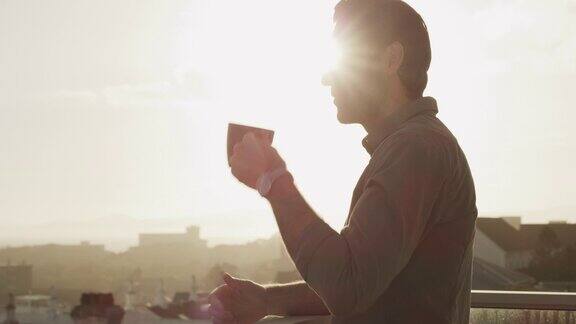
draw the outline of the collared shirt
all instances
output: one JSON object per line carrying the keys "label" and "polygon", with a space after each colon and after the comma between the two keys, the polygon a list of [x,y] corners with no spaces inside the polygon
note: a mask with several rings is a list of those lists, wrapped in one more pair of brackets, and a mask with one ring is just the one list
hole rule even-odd
{"label": "collared shirt", "polygon": [[354,191],[347,221],[340,233],[335,232],[323,221],[317,220],[306,228],[294,252],[294,261],[305,281],[322,299],[332,314],[332,323],[468,323],[470,303],[470,288],[474,227],[477,214],[474,185],[467,161],[455,138],[436,116],[437,111],[436,100],[427,96],[414,101],[385,118],[379,130],[364,137],[363,144],[371,157]]}

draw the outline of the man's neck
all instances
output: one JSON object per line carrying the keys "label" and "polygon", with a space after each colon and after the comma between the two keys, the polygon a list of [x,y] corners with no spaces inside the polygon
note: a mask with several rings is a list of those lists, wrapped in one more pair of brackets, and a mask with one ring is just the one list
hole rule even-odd
{"label": "man's neck", "polygon": [[365,130],[369,134],[377,130],[386,118],[400,109],[405,105],[412,100],[406,96],[402,95],[400,96],[391,96],[380,106],[375,115],[361,123]]}

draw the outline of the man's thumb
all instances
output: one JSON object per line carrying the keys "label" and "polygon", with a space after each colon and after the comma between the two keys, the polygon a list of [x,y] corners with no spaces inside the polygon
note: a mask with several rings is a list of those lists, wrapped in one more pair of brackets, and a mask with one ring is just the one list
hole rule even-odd
{"label": "man's thumb", "polygon": [[231,275],[225,272],[223,274],[223,279],[226,284],[232,288],[237,289],[241,288],[240,287],[240,280],[231,276]]}

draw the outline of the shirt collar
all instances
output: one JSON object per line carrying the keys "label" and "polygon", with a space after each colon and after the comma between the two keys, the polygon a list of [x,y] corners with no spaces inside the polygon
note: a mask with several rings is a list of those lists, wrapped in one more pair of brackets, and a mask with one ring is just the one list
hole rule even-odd
{"label": "shirt collar", "polygon": [[381,142],[400,127],[406,121],[415,116],[425,112],[431,113],[435,115],[438,111],[436,100],[431,97],[421,97],[406,104],[398,109],[393,113],[386,117],[379,126],[378,129],[370,133],[362,140],[362,145],[371,156]]}

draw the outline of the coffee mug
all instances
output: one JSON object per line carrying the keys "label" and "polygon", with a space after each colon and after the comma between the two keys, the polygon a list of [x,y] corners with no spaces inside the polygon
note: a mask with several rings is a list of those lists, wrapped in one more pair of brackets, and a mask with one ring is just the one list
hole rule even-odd
{"label": "coffee mug", "polygon": [[230,159],[233,154],[233,149],[236,144],[242,141],[243,137],[248,133],[252,133],[258,138],[265,139],[272,143],[274,135],[274,131],[266,129],[243,125],[231,123],[230,122],[228,126],[227,141],[227,151],[228,163],[230,166]]}

